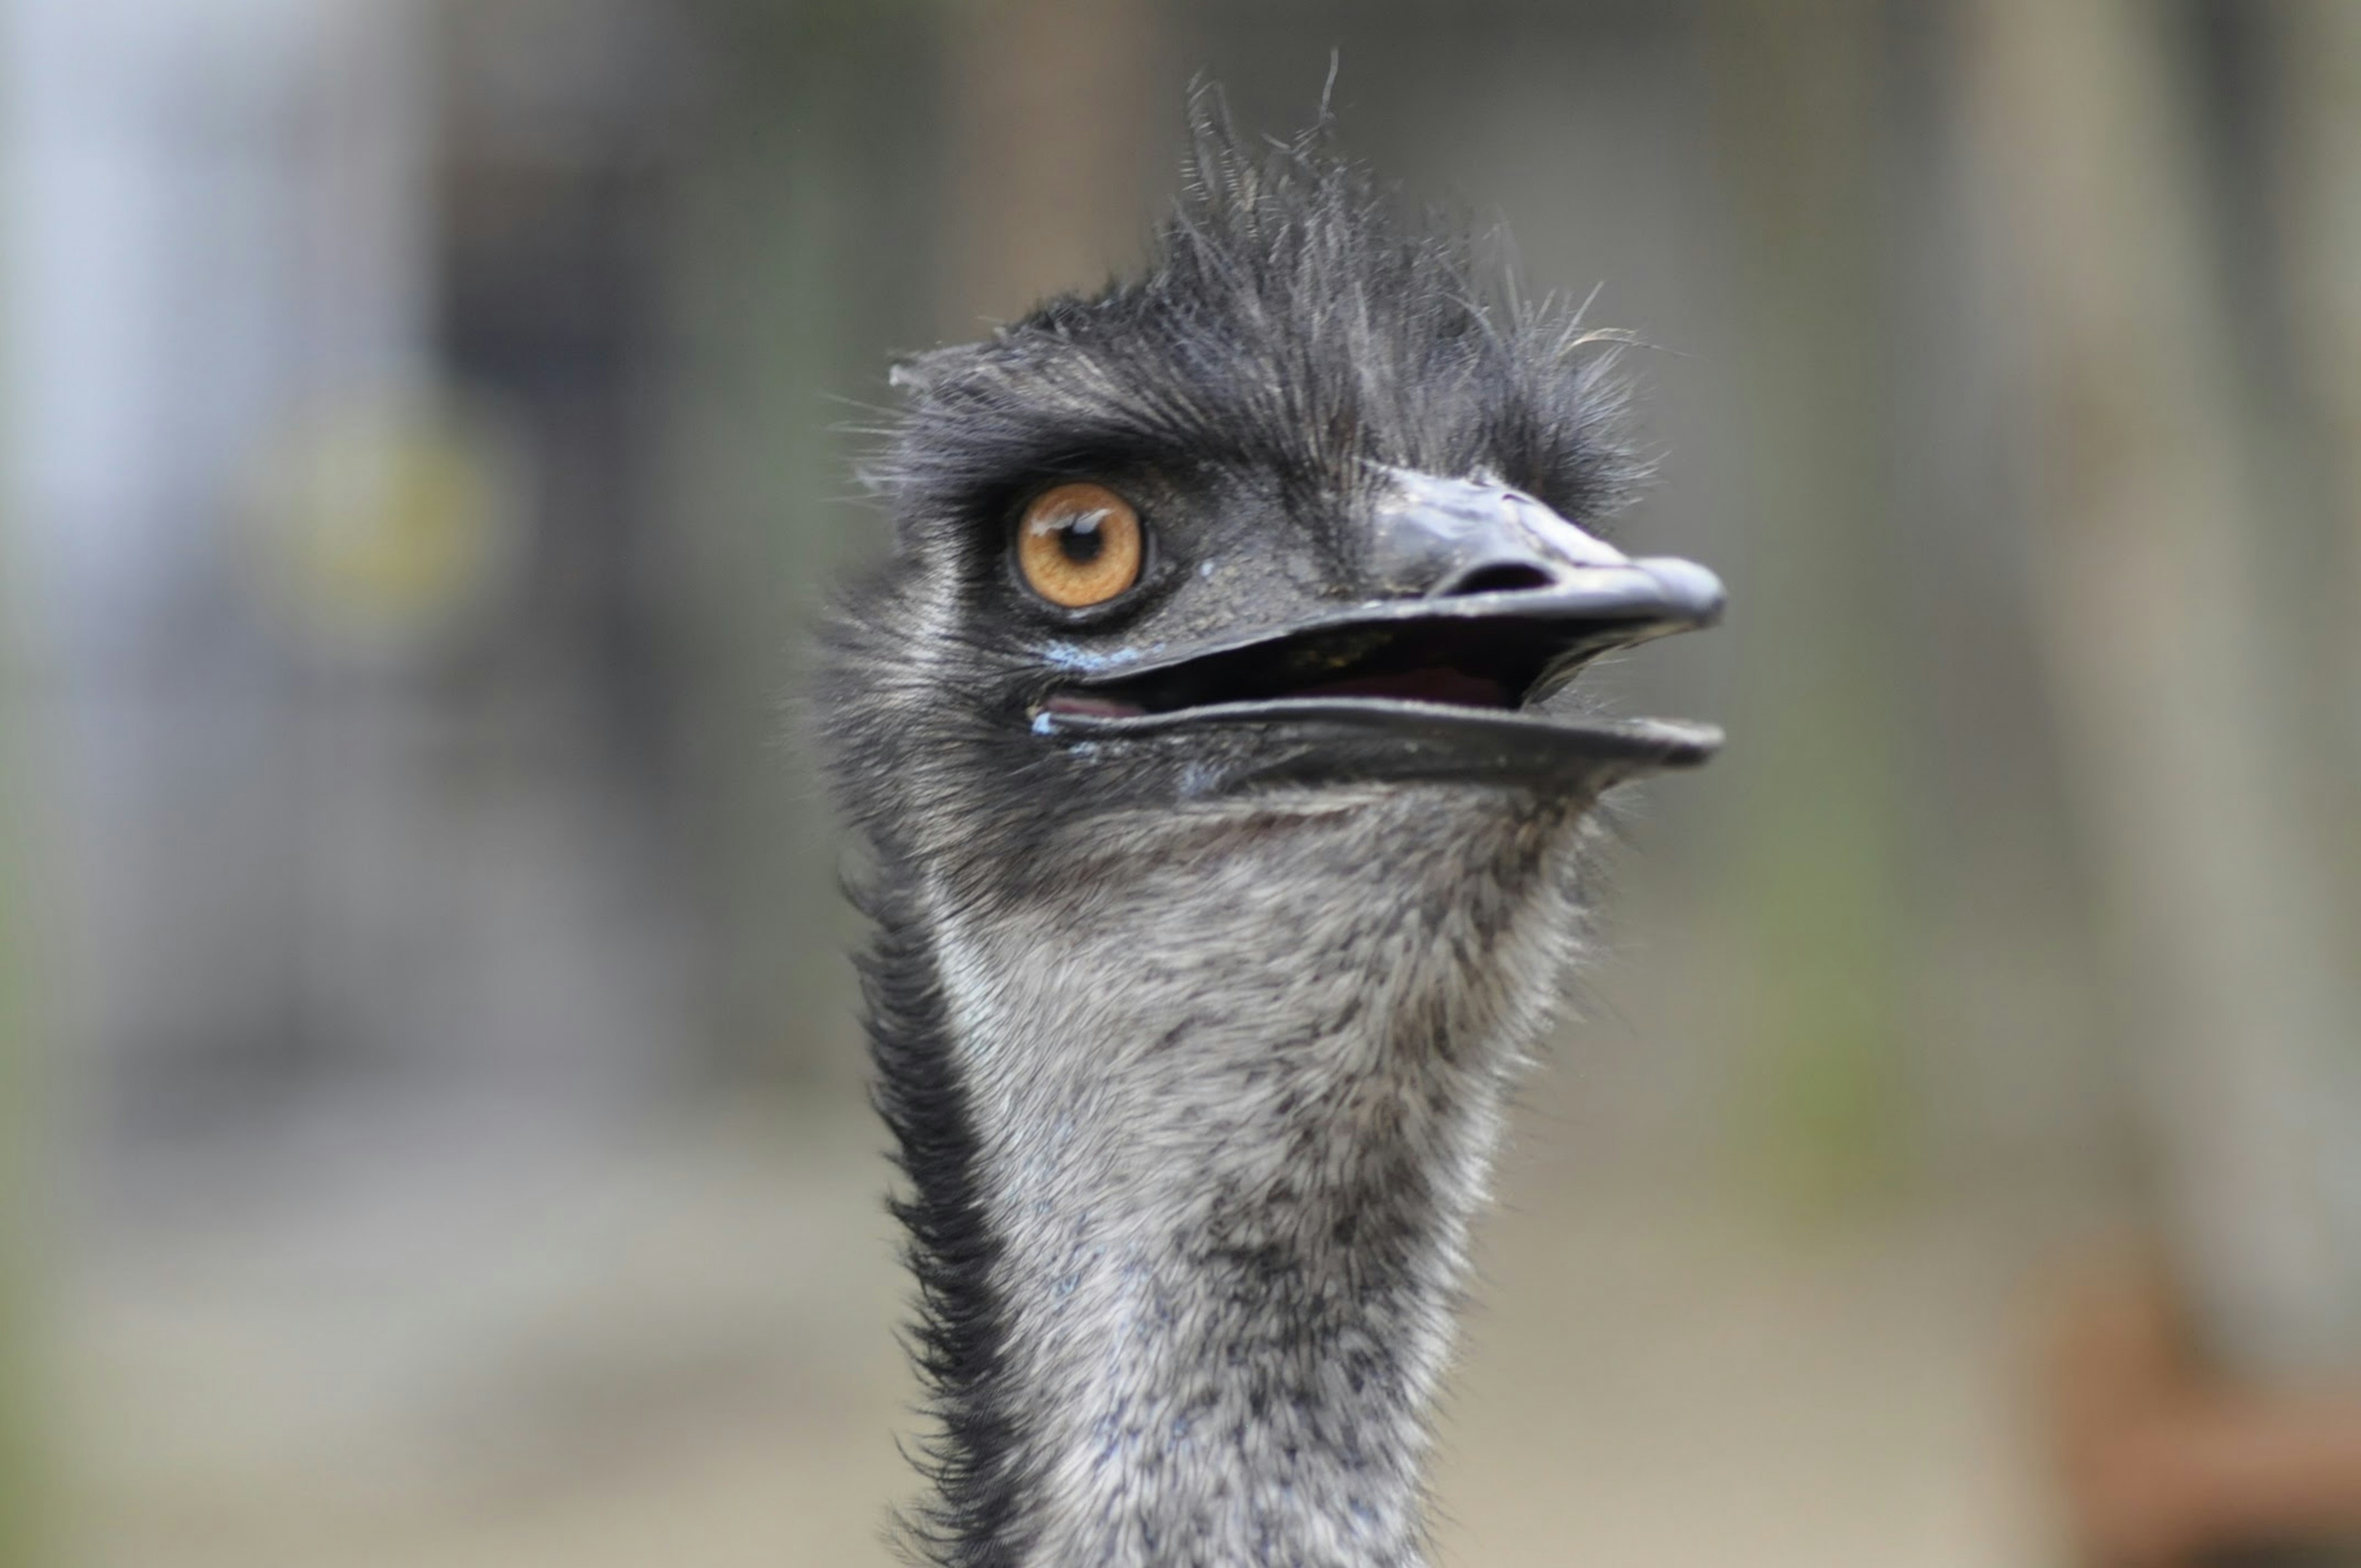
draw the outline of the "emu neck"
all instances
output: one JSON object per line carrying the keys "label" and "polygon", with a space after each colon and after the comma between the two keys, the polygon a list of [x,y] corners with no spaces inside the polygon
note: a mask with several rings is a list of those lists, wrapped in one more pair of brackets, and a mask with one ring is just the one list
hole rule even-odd
{"label": "emu neck", "polygon": [[1567,946],[1564,816],[1532,807],[1444,832],[1396,807],[1215,818],[1181,832],[993,897],[938,877],[928,896],[949,1061],[969,1125],[972,1200],[983,1246],[992,1364],[955,1396],[1005,1452],[966,1456],[965,1481],[996,1486],[1004,1501],[988,1541],[972,1538],[953,1562],[1065,1568],[1229,1563],[1320,1568],[1411,1568],[1425,1562],[1422,1477],[1430,1409],[1449,1348],[1469,1222],[1480,1201],[1519,1046],[1538,1028]]}

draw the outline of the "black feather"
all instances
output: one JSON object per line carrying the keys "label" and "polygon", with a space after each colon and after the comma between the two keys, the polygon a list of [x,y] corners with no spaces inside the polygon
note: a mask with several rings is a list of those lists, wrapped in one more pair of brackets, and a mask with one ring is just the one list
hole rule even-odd
{"label": "black feather", "polygon": [[1014,1473],[1009,1458],[1021,1451],[1009,1402],[999,1396],[1005,1332],[991,1277],[998,1248],[979,1190],[974,1132],[964,1086],[950,1058],[950,1036],[934,956],[916,908],[907,872],[889,864],[856,894],[862,910],[874,924],[874,937],[860,965],[869,1039],[875,1070],[872,1102],[896,1140],[896,1163],[908,1186],[889,1206],[908,1237],[905,1256],[918,1286],[918,1318],[908,1337],[939,1429],[921,1454],[921,1467],[936,1488],[934,1499],[899,1520],[906,1544],[923,1560],[952,1568],[1005,1568],[1020,1560],[1016,1537],[1022,1478]]}
{"label": "black feather", "polygon": [[1182,466],[1224,463],[1275,475],[1303,496],[1348,492],[1367,483],[1372,463],[1450,474],[1486,469],[1587,527],[1625,500],[1639,468],[1617,431],[1625,399],[1613,369],[1624,337],[1587,329],[1577,315],[1517,302],[1504,268],[1484,268],[1470,240],[1438,225],[1411,222],[1361,168],[1329,152],[1325,126],[1257,152],[1241,143],[1213,95],[1201,93],[1192,108],[1193,145],[1179,204],[1160,230],[1155,264],[1143,275],[1089,294],[1060,294],[982,343],[935,351],[905,363],[897,380],[911,396],[896,442],[873,472],[907,528],[985,511],[1009,476],[1056,473],[1136,456]]}

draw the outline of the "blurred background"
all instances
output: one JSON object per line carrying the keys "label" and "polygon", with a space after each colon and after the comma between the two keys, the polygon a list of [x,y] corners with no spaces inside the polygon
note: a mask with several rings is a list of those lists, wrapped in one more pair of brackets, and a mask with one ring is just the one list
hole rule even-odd
{"label": "blurred background", "polygon": [[962,338],[1136,262],[1175,183],[1187,82],[1217,80],[1249,130],[1287,135],[1312,118],[1333,60],[1338,143],[1473,226],[1509,225],[1525,280],[1631,331],[1659,481],[1619,537],[1712,564],[1734,590],[1730,623],[1609,671],[1625,707],[1726,723],[1727,757],[1632,802],[1607,959],[1519,1117],[1438,1475],[1444,1563],[2063,1565],[2108,1538],[2076,1498],[2077,1381],[2114,1353],[2078,1305],[2156,1268],[2210,1366],[2328,1409],[2361,1366],[2361,8],[2345,0],[0,0],[0,1565],[126,1568],[880,1563],[914,1389],[890,1332],[902,1299],[852,1007],[840,842],[796,718],[814,607],[885,534],[850,476],[893,355]]}

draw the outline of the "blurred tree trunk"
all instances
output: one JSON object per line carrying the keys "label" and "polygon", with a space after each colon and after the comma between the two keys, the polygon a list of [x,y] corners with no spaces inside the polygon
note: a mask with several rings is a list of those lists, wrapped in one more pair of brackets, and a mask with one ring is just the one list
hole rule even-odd
{"label": "blurred tree trunk", "polygon": [[[41,1470],[36,1435],[39,1379],[31,1309],[36,1298],[32,1196],[36,1173],[33,1104],[35,1055],[21,890],[27,887],[27,854],[20,839],[22,769],[13,749],[17,690],[0,699],[0,1568],[29,1568],[41,1555]],[[22,680],[0,636],[0,681],[16,686]]]}
{"label": "blurred tree trunk", "polygon": [[1746,349],[1741,369],[1758,489],[1752,525],[1763,541],[1738,590],[1733,630],[1753,650],[1733,718],[1732,783],[1745,797],[1741,901],[1752,959],[1751,1106],[1778,1168],[1806,1199],[1840,1201],[1883,1186],[1907,1150],[1901,1027],[1895,734],[1883,429],[1877,192],[1883,7],[1873,0],[1737,0],[1706,9],[1708,56],[1726,117],[1719,134],[1736,202]]}
{"label": "blurred tree trunk", "polygon": [[681,356],[666,478],[682,573],[697,611],[685,634],[700,676],[689,682],[692,765],[712,806],[702,825],[719,948],[716,1029],[731,1065],[805,1078],[850,1072],[857,1058],[846,949],[860,938],[836,884],[843,846],[829,822],[806,714],[811,625],[830,586],[882,551],[888,532],[851,479],[863,439],[841,426],[873,423],[887,367],[873,345],[917,350],[935,338],[967,339],[1054,289],[1092,285],[1138,251],[1140,172],[1148,129],[1180,107],[1143,101],[1151,12],[1147,0],[962,0],[960,5],[788,7],[736,0],[714,7],[724,92],[685,179],[670,298]]}
{"label": "blurred tree trunk", "polygon": [[2297,370],[2310,404],[2312,448],[2321,465],[2329,536],[2323,556],[2334,565],[2312,597],[2313,625],[2324,643],[2312,692],[2323,712],[2323,732],[2341,742],[2341,762],[2314,820],[2334,836],[2327,842],[2345,896],[2335,951],[2361,952],[2361,834],[2349,829],[2361,809],[2361,616],[2354,610],[2361,602],[2361,8],[2345,0],[2292,0],[2259,13],[2271,22],[2279,177],[2275,193]]}
{"label": "blurred tree trunk", "polygon": [[883,550],[886,528],[857,497],[848,420],[860,422],[884,386],[877,343],[922,341],[928,329],[929,252],[940,244],[930,160],[937,153],[935,32],[928,13],[905,5],[780,7],[749,1],[719,7],[711,43],[719,77],[695,157],[685,160],[671,260],[669,334],[677,361],[666,419],[665,510],[688,608],[680,632],[694,665],[685,717],[713,949],[712,1029],[723,1074],[851,1082],[861,1060],[849,951],[860,930],[839,890],[844,850],[830,820],[808,713],[814,624],[831,586]]}
{"label": "blurred tree trunk", "polygon": [[1153,214],[1140,202],[1148,168],[1156,126],[1178,120],[1180,105],[1155,101],[1150,93],[1158,17],[1150,0],[964,0],[953,6],[948,65],[950,243],[943,251],[940,286],[945,331],[954,342],[976,335],[983,323],[1013,320],[1050,291],[1094,287],[1137,258]]}
{"label": "blurred tree trunk", "polygon": [[[32,886],[28,839],[24,833],[27,770],[17,750],[29,677],[21,664],[8,621],[16,586],[13,573],[0,570],[0,1568],[29,1568],[45,1558],[42,1453],[36,1440],[40,1377],[35,1348],[34,1199],[38,1171],[35,1105],[37,1048],[24,891]],[[0,499],[0,567],[5,568],[12,533],[7,499]],[[8,452],[0,449],[0,498],[9,495]],[[0,431],[6,431],[7,398],[0,394]],[[5,363],[6,339],[0,334],[0,364]]]}
{"label": "blurred tree trunk", "polygon": [[[7,319],[22,296],[0,270],[0,1568],[30,1568],[46,1558],[41,1453],[37,1442],[38,1363],[34,1351],[33,1199],[36,1177],[34,1082],[36,1058],[24,905],[31,865],[24,835],[26,768],[17,750],[30,679],[19,658],[13,615],[21,588],[13,567],[21,488],[12,417],[18,389],[12,374],[16,322]],[[9,131],[24,134],[15,126],[0,131],[0,158],[16,154]],[[0,81],[18,61],[0,55]],[[0,11],[0,27],[17,20]]]}
{"label": "blurred tree trunk", "polygon": [[833,883],[838,857],[802,702],[809,681],[809,626],[851,532],[818,500],[843,489],[842,453],[828,433],[845,412],[828,394],[866,386],[848,380],[846,258],[864,171],[839,94],[790,71],[750,67],[746,110],[727,104],[708,148],[686,170],[674,290],[682,395],[670,412],[672,511],[694,615],[685,629],[699,678],[686,683],[697,795],[708,804],[698,849],[712,903],[712,1028],[724,1073],[784,1073],[791,1080],[851,1076],[859,1057],[848,1022],[854,1003],[841,956],[852,941]]}
{"label": "blurred tree trunk", "polygon": [[2279,605],[2259,577],[2265,515],[2235,389],[2234,320],[2210,268],[2196,128],[2169,50],[2169,10],[2136,0],[1984,0],[1965,7],[1964,104],[1979,143],[1991,220],[2015,269],[2042,545],[2027,562],[2065,759],[2104,905],[2112,975],[2178,1264],[2218,1349],[2251,1370],[2312,1365],[2351,1350],[2361,1277],[2353,1234],[2338,1234],[2328,1191],[2336,1145],[2361,1135],[2355,1105],[2337,1097],[2342,965],[2326,949],[2322,850],[2303,837],[2296,772],[2321,748],[2282,712],[2289,674],[2272,656],[2269,620]]}

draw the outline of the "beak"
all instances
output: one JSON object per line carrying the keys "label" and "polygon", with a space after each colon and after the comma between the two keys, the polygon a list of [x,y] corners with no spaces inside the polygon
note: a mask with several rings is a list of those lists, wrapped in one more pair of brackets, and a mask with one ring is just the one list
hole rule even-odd
{"label": "beak", "polygon": [[1712,623],[1720,617],[1726,596],[1718,576],[1692,562],[1666,557],[1633,560],[1530,497],[1503,486],[1394,470],[1391,486],[1374,509],[1369,576],[1388,598],[1427,601],[1431,610],[1449,610],[1431,601],[1479,597],[1487,612],[1495,595],[1511,593],[1544,595],[1569,616],[1589,615],[1601,621],[1618,646]]}
{"label": "beak", "polygon": [[1372,510],[1367,570],[1376,592],[1385,598],[1428,598],[1551,586],[1577,578],[1582,573],[1629,566],[1630,558],[1521,491],[1478,480],[1447,478],[1394,468]]}
{"label": "beak", "polygon": [[1550,700],[1600,653],[1715,622],[1725,605],[1720,581],[1703,566],[1673,558],[1631,559],[1524,494],[1497,485],[1394,470],[1372,513],[1363,574],[1370,597],[1350,609],[1131,661],[1050,694],[1033,718],[1043,735],[1191,744],[1193,794],[1228,793],[1246,784],[1460,779],[1592,793],[1639,774],[1702,763],[1722,740],[1714,727],[1654,720],[1604,721],[1552,711]]}

